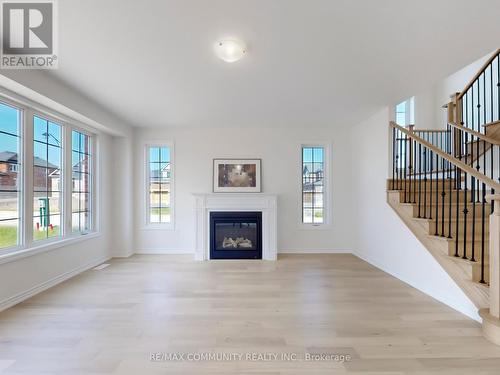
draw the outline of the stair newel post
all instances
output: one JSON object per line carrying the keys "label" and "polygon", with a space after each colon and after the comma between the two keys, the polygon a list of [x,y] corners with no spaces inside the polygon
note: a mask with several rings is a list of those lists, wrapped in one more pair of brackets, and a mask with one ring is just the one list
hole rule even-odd
{"label": "stair newel post", "polygon": [[493,212],[490,216],[489,237],[489,262],[490,298],[489,309],[481,309],[479,313],[483,319],[483,332],[486,338],[500,346],[500,194],[493,195],[489,195],[485,198],[492,203],[495,207]]}

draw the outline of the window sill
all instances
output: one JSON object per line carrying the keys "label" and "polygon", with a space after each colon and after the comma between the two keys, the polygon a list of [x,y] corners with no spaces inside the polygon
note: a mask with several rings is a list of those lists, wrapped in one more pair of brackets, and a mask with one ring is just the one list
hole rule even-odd
{"label": "window sill", "polygon": [[175,229],[174,224],[149,224],[141,227],[140,230],[145,231],[174,231]]}
{"label": "window sill", "polygon": [[319,230],[330,230],[334,227],[329,223],[323,224],[306,224],[302,223],[300,224],[299,225],[299,230],[310,230],[314,231]]}
{"label": "window sill", "polygon": [[101,233],[97,232],[93,232],[88,234],[70,237],[57,241],[50,242],[41,244],[37,244],[33,247],[16,250],[0,255],[0,265],[18,260],[35,255],[50,251],[66,246],[86,241],[92,239],[96,238],[101,237]]}

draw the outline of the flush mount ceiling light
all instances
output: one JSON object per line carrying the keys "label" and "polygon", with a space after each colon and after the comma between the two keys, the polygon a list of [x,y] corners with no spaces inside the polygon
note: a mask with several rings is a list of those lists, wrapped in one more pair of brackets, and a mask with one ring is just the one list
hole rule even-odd
{"label": "flush mount ceiling light", "polygon": [[243,57],[246,52],[246,48],[245,44],[241,41],[234,39],[227,39],[225,40],[221,40],[216,43],[215,48],[215,52],[218,57],[222,60],[226,62],[231,63],[235,62],[239,60]]}

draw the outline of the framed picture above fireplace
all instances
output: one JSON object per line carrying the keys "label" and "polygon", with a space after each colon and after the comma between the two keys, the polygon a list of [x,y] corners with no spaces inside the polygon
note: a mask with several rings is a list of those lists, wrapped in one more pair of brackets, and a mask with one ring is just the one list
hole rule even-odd
{"label": "framed picture above fireplace", "polygon": [[215,193],[222,192],[234,192],[239,193],[261,192],[261,159],[214,159],[213,164],[213,190]]}

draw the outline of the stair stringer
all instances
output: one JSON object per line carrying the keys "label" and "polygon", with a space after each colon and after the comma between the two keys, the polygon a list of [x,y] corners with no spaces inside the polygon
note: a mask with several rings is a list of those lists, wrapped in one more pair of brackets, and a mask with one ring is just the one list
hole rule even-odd
{"label": "stair stringer", "polygon": [[421,219],[417,219],[413,217],[413,206],[400,203],[400,191],[396,190],[387,190],[387,202],[404,223],[453,280],[478,309],[489,308],[489,287],[472,281],[472,268],[471,263],[448,255],[448,244],[440,238],[429,234],[421,223]]}

